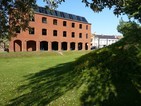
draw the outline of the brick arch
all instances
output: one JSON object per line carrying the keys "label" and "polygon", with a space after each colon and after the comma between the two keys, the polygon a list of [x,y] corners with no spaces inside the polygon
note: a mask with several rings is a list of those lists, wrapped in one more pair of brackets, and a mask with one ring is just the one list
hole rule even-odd
{"label": "brick arch", "polygon": [[82,42],[79,42],[78,45],[78,50],[82,50],[83,46]]}
{"label": "brick arch", "polygon": [[67,50],[67,42],[62,42],[61,45],[62,50]]}
{"label": "brick arch", "polygon": [[46,41],[41,41],[40,44],[40,50],[45,51],[49,50],[48,49],[48,42]]}
{"label": "brick arch", "polygon": [[58,42],[57,41],[53,41],[51,44],[52,51],[53,50],[58,50]]}
{"label": "brick arch", "polygon": [[70,44],[70,48],[71,50],[75,50],[76,46],[75,48],[76,43],[75,42],[71,42]]}
{"label": "brick arch", "polygon": [[14,52],[18,52],[22,51],[22,41],[20,40],[15,40],[14,43]]}
{"label": "brick arch", "polygon": [[85,43],[85,50],[88,50],[88,43]]}
{"label": "brick arch", "polygon": [[30,40],[31,41],[27,41],[27,51],[36,51],[36,41]]}

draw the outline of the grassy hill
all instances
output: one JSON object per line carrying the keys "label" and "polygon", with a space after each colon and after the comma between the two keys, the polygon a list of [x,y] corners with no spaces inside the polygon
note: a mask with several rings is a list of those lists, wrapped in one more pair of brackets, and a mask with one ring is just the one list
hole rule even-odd
{"label": "grassy hill", "polygon": [[81,75],[81,79],[82,83],[85,83],[86,87],[83,92],[80,99],[83,106],[94,106],[92,105],[101,106],[140,106],[141,104],[141,27],[134,23],[132,23],[128,22],[130,23],[126,23],[122,24],[119,28],[121,32],[122,31],[124,35],[124,38],[118,42],[112,45],[89,53],[81,57],[76,61],[75,62],[75,71],[79,72],[79,75]]}

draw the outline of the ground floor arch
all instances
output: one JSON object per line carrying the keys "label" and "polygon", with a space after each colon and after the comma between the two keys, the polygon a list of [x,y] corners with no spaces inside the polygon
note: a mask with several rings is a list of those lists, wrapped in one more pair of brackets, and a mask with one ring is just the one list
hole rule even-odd
{"label": "ground floor arch", "polygon": [[85,43],[85,50],[88,50],[88,43]]}
{"label": "ground floor arch", "polygon": [[36,51],[36,41],[27,41],[27,51]]}
{"label": "ground floor arch", "polygon": [[75,42],[71,42],[70,45],[70,50],[75,50]]}
{"label": "ground floor arch", "polygon": [[78,50],[82,50],[83,46],[81,42],[79,42],[78,45]]}
{"label": "ground floor arch", "polygon": [[61,45],[61,49],[63,50],[67,50],[68,49],[67,46],[67,42],[62,42]]}
{"label": "ground floor arch", "polygon": [[22,41],[20,40],[15,40],[14,43],[14,52],[18,52],[22,51]]}
{"label": "ground floor arch", "polygon": [[58,50],[58,42],[55,41],[51,43],[51,46],[52,50]]}
{"label": "ground floor arch", "polygon": [[47,51],[48,49],[48,42],[46,41],[41,41],[40,44],[40,50],[43,51]]}
{"label": "ground floor arch", "polygon": [[16,51],[14,52],[23,51],[49,51],[56,50],[54,51],[68,50],[66,51],[73,50],[90,50],[90,46],[92,45],[89,45],[89,42],[79,42],[71,41],[73,42],[61,41],[63,42],[59,41],[60,42],[56,41],[52,41],[42,40],[35,41],[37,40],[24,40],[26,39],[22,40],[16,39],[17,40],[12,40],[14,41],[10,43],[10,47],[9,51]]}

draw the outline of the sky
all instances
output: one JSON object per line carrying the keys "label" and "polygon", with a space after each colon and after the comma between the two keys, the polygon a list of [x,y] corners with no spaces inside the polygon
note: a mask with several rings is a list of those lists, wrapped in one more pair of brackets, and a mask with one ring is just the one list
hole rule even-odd
{"label": "sky", "polygon": [[[63,11],[61,12],[66,12],[68,13],[77,15],[85,17],[90,24],[91,22],[91,30],[92,34],[95,33],[95,34],[106,35],[122,35],[117,31],[117,27],[119,24],[119,20],[120,22],[121,18],[126,21],[127,20],[128,20],[127,16],[120,16],[118,17],[114,15],[112,10],[106,9],[105,8],[102,12],[98,13],[93,12],[90,8],[85,6],[85,4],[81,2],[83,0],[65,0],[65,2],[62,2],[56,10]],[[44,6],[46,4],[42,2],[44,0],[37,0],[37,4],[40,6]]]}

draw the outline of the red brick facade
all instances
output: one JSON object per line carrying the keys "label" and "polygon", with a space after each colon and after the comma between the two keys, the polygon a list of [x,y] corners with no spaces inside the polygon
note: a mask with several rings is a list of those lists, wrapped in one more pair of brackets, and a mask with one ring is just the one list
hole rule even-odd
{"label": "red brick facade", "polygon": [[35,13],[34,21],[32,21],[31,20],[30,25],[33,29],[32,31],[21,31],[16,33],[18,33],[17,37],[13,37],[10,42],[9,50],[10,52],[27,51],[37,51],[44,50],[48,51],[55,50],[61,51],[59,50],[90,50],[91,42],[90,44],[91,38],[91,24],[73,20],[69,19],[62,18],[49,15],[36,12],[38,13]]}

